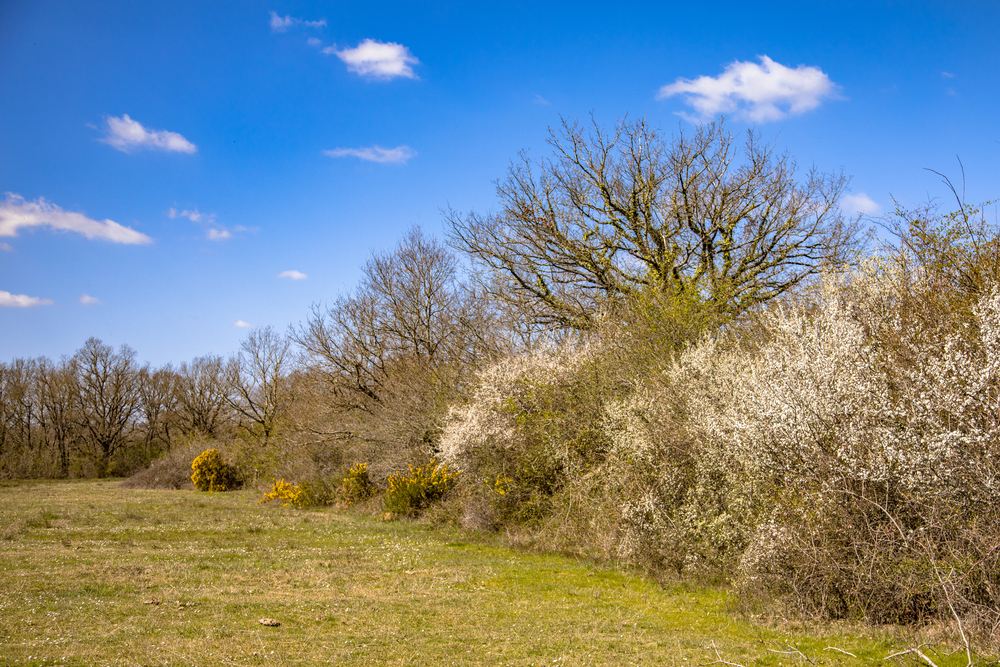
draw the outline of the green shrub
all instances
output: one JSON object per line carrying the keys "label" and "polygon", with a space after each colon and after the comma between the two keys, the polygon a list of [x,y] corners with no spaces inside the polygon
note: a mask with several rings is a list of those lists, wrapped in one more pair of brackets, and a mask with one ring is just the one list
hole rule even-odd
{"label": "green shrub", "polygon": [[443,496],[454,484],[459,473],[449,473],[447,465],[439,465],[435,459],[431,459],[426,465],[418,467],[409,466],[409,474],[398,472],[391,475],[388,479],[389,486],[385,498],[385,508],[391,515],[415,515]]}
{"label": "green shrub", "polygon": [[225,462],[217,449],[213,448],[205,451],[194,459],[191,465],[193,472],[191,479],[197,489],[203,491],[224,491],[236,488],[238,481],[234,469]]}
{"label": "green shrub", "polygon": [[355,463],[350,469],[342,481],[341,490],[341,496],[348,505],[365,500],[374,496],[377,490],[375,486],[370,479],[366,463]]}

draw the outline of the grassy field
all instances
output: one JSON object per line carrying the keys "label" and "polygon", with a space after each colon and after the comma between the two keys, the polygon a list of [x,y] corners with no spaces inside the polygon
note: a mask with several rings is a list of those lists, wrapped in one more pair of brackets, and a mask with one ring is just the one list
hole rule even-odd
{"label": "grassy field", "polygon": [[[872,632],[851,634],[754,625],[727,610],[725,590],[663,587],[639,577],[556,555],[515,552],[469,535],[405,522],[385,522],[336,510],[306,511],[257,504],[253,492],[214,494],[180,491],[139,491],[120,489],[114,481],[0,482],[0,665],[549,665],[699,665],[721,660],[746,665],[855,665],[876,662],[905,644]],[[965,664],[963,654],[942,658],[935,652],[937,665]],[[261,624],[264,617],[281,622],[276,628]],[[832,646],[855,654],[857,658],[826,648]]]}

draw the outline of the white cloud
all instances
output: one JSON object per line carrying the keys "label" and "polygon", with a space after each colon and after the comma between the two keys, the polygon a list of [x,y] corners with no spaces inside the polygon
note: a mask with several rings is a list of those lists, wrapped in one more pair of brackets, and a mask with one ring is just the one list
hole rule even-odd
{"label": "white cloud", "polygon": [[0,250],[8,252],[13,252],[14,248],[8,244],[3,242],[0,242]]}
{"label": "white cloud", "polygon": [[356,47],[339,50],[334,46],[323,49],[322,53],[336,56],[347,64],[348,70],[367,77],[382,79],[391,79],[395,77],[417,78],[411,67],[419,63],[418,59],[412,55],[407,47],[396,43],[385,43],[367,38]]}
{"label": "white cloud", "polygon": [[534,103],[539,105],[546,106],[550,106],[551,103],[541,95],[536,93],[533,99]]}
{"label": "white cloud", "polygon": [[242,320],[238,320],[232,324],[233,327],[242,328],[253,328],[255,326]]}
{"label": "white cloud", "polygon": [[26,308],[47,305],[51,305],[54,301],[47,299],[43,299],[36,297],[32,297],[22,294],[16,295],[6,291],[0,290],[0,307]]}
{"label": "white cloud", "polygon": [[151,237],[108,219],[101,221],[93,220],[80,213],[65,211],[58,206],[40,198],[36,201],[27,201],[21,196],[8,192],[5,202],[0,203],[0,237],[16,237],[20,228],[42,227],[46,226],[56,230],[76,232],[90,239],[99,239],[122,244],[147,244],[152,242]]}
{"label": "white cloud", "polygon": [[122,118],[112,117],[107,118],[107,134],[101,141],[125,153],[129,153],[134,149],[155,149],[170,152],[193,153],[197,152],[196,146],[178,133],[163,130],[159,131],[151,131],[138,122],[131,119],[128,114],[123,114]]}
{"label": "white cloud", "polygon": [[193,222],[201,225],[206,229],[205,238],[212,241],[223,241],[234,238],[234,232],[238,233],[243,232],[255,232],[258,228],[245,227],[238,224],[230,229],[216,222],[216,213],[207,214],[200,212],[196,207],[191,210],[183,210],[179,211],[173,207],[167,211],[167,216],[172,219],[180,217],[186,218]]}
{"label": "white cloud", "polygon": [[96,298],[85,293],[79,298],[79,303],[84,306],[98,305],[103,303],[100,299]]}
{"label": "white cloud", "polygon": [[860,192],[856,194],[847,194],[842,199],[842,207],[844,211],[854,214],[875,215],[882,211],[881,206],[873,200],[864,192]]}
{"label": "white cloud", "polygon": [[284,32],[294,25],[303,25],[316,28],[323,27],[327,25],[326,19],[314,21],[307,21],[287,15],[283,17],[279,16],[276,12],[270,11],[270,26],[273,32]]}
{"label": "white cloud", "polygon": [[198,223],[205,222],[210,224],[215,222],[215,214],[202,214],[196,207],[195,209],[178,211],[174,208],[169,209],[167,214],[169,218],[185,217],[193,222]]}
{"label": "white cloud", "polygon": [[307,278],[307,274],[305,274],[296,270],[287,270],[289,271],[284,271],[278,274],[277,277],[282,278],[288,278],[292,280],[303,280]]}
{"label": "white cloud", "polygon": [[284,32],[297,21],[288,15],[282,18],[275,11],[270,11],[270,26],[273,32]]}
{"label": "white cloud", "polygon": [[736,61],[726,66],[725,71],[717,77],[702,76],[693,80],[678,78],[674,83],[661,87],[656,99],[661,99],[682,94],[686,103],[695,109],[701,121],[721,113],[737,113],[755,122],[765,122],[779,120],[789,115],[799,114],[817,108],[823,99],[837,96],[837,87],[820,68],[801,65],[793,69],[776,62],[766,56],[760,56],[760,64]]}
{"label": "white cloud", "polygon": [[405,145],[388,149],[376,146],[355,149],[351,148],[340,148],[322,151],[325,155],[336,158],[345,157],[355,157],[362,160],[379,163],[405,164],[410,159],[416,156],[417,152]]}
{"label": "white cloud", "polygon": [[955,74],[946,71],[942,71],[941,74],[942,78],[948,78],[946,79],[954,78]]}
{"label": "white cloud", "polygon": [[311,46],[317,47],[322,45],[322,40],[321,40],[317,38],[313,37],[308,39],[307,40],[307,44]]}

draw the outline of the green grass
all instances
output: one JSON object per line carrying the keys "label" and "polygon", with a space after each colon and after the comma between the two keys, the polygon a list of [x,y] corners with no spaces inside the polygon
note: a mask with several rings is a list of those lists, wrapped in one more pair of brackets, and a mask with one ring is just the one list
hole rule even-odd
{"label": "green grass", "polygon": [[[817,665],[866,664],[901,648],[887,633],[822,631],[781,626],[759,627],[728,611],[725,590],[679,586],[667,589],[640,577],[562,556],[512,551],[482,538],[407,522],[385,522],[336,510],[306,511],[257,504],[253,492],[125,491],[109,481],[0,483],[0,665],[550,665],[699,665],[720,659],[749,666],[809,664],[790,649],[798,649]],[[280,620],[280,627],[266,627],[257,622],[263,617]],[[831,646],[857,654],[857,659],[824,648]],[[957,654],[937,665],[964,663]]]}

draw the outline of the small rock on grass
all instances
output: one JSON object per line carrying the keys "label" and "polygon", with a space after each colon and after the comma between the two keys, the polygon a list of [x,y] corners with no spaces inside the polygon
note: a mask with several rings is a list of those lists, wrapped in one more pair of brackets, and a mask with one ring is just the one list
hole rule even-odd
{"label": "small rock on grass", "polygon": [[281,625],[279,621],[271,618],[263,618],[258,621],[262,625],[272,627],[276,627]]}

